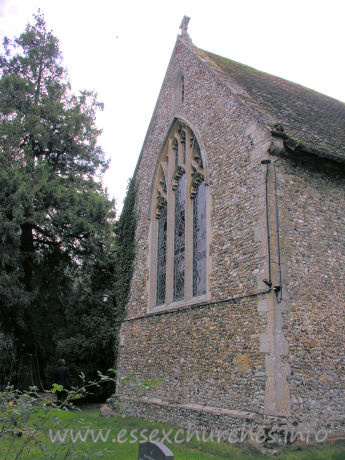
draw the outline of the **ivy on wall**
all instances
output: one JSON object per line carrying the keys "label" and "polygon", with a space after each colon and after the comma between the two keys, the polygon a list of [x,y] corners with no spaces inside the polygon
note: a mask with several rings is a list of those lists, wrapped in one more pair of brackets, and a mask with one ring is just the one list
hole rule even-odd
{"label": "ivy on wall", "polygon": [[115,226],[116,255],[115,280],[114,288],[117,307],[117,318],[119,322],[124,318],[126,305],[129,299],[131,279],[133,274],[135,254],[136,250],[135,235],[137,223],[136,197],[137,191],[137,183],[133,177],[129,182],[122,212],[120,217]]}

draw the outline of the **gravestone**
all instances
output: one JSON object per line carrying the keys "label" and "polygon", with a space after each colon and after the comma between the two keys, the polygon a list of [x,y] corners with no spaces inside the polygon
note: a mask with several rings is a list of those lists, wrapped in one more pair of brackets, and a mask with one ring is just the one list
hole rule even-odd
{"label": "gravestone", "polygon": [[173,460],[174,456],[172,452],[163,444],[159,442],[146,442],[144,443],[140,443],[139,446],[138,460],[169,460],[167,459]]}

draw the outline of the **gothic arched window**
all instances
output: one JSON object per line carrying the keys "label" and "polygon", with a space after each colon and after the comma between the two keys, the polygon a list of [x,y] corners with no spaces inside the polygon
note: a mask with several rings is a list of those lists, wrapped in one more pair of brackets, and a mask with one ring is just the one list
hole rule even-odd
{"label": "gothic arched window", "polygon": [[193,303],[194,299],[199,299],[207,294],[207,185],[203,163],[198,142],[192,130],[183,122],[179,120],[174,123],[162,152],[154,183],[154,192],[156,199],[154,203],[154,214],[156,218],[152,221],[151,241],[150,286],[150,307],[166,306],[178,304]]}

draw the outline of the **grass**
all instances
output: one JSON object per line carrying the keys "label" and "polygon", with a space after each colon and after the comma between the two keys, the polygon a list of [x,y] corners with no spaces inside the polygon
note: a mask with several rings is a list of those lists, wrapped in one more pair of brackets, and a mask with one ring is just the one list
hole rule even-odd
{"label": "grass", "polygon": [[[102,417],[97,410],[67,411],[52,409],[49,413],[49,419],[42,413],[37,413],[30,418],[29,425],[31,431],[27,428],[20,437],[12,435],[0,436],[0,456],[2,460],[14,458],[29,459],[95,459],[99,458],[108,459],[130,460],[137,459],[139,438],[143,441],[145,435],[154,436],[154,440],[161,440],[164,434],[170,433],[169,438],[173,440],[178,428],[163,424],[153,423],[138,419],[118,416]],[[248,445],[234,446],[236,445],[214,442],[203,442],[196,440],[195,436],[188,442],[171,444],[165,439],[165,443],[174,454],[176,460],[230,459],[235,460],[262,460],[268,457],[259,452],[254,446]],[[345,443],[337,442],[315,447],[291,447],[288,451],[282,452],[274,457],[280,460],[345,460]],[[79,429],[84,437],[87,429],[93,430],[95,441],[101,432],[104,440],[99,437],[95,443],[89,431],[84,443],[79,438],[72,441],[69,429],[73,429],[72,436],[76,436]],[[48,432],[50,427],[54,436],[59,429],[62,437],[66,434],[65,443],[58,440],[52,442]],[[176,439],[186,438],[186,432]]]}

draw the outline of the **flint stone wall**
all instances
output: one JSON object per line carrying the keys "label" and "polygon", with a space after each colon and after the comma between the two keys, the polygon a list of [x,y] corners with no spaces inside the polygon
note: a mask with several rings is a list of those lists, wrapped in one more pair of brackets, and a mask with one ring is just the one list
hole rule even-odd
{"label": "flint stone wall", "polygon": [[[144,397],[157,399],[171,405],[198,405],[263,414],[266,382],[265,353],[260,351],[260,335],[267,328],[267,316],[262,307],[258,312],[258,302],[265,299],[263,279],[268,277],[265,193],[265,169],[261,163],[262,159],[268,158],[269,132],[255,120],[251,113],[182,42],[178,41],[167,72],[148,131],[136,172],[139,187],[138,198],[137,256],[125,320],[121,326],[118,368],[120,372],[134,372],[134,378],[161,378],[160,386],[153,391],[140,395],[133,389],[118,385],[117,397]],[[277,164],[278,205],[279,209],[283,287],[290,309],[282,314],[283,332],[289,344],[288,355],[280,358],[292,368],[288,381],[291,394],[291,416],[308,421],[324,412],[340,421],[344,405],[344,179],[334,175],[281,159]],[[210,241],[211,273],[208,281],[209,303],[156,314],[148,314],[150,211],[153,174],[160,156],[161,149],[175,116],[186,120],[195,133],[205,156],[211,202]],[[176,424],[181,423],[181,412],[170,410],[163,415],[158,406],[137,403],[137,415]],[[180,71],[184,73],[185,103],[176,106],[175,79]]]}
{"label": "flint stone wall", "polygon": [[279,163],[278,189],[281,220],[282,255],[286,261],[287,270],[286,277],[290,308],[285,318],[285,336],[289,345],[289,354],[288,359],[291,369],[290,384],[292,412],[296,417],[322,419],[326,425],[333,420],[344,420],[345,394],[345,285],[345,179],[342,171],[327,168],[324,164],[316,162],[306,165],[296,161],[285,160]]}

